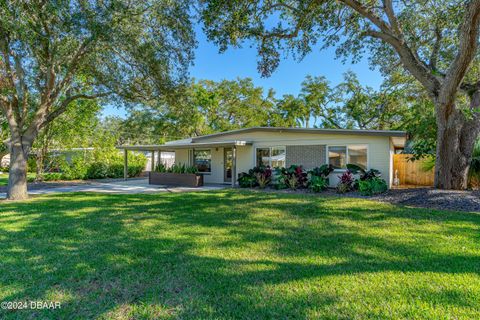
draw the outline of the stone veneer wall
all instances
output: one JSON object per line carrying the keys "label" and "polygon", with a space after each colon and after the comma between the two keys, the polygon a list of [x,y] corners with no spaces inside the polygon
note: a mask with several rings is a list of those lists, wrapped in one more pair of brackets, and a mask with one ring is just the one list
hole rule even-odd
{"label": "stone veneer wall", "polygon": [[298,145],[294,146],[286,146],[286,168],[293,164],[296,165],[302,165],[306,169],[311,169],[315,167],[318,167],[326,163],[326,145]]}

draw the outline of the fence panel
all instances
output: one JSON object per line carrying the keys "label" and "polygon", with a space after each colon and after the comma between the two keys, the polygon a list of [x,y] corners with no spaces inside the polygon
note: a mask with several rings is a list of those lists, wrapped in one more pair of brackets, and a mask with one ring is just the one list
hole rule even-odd
{"label": "fence panel", "polygon": [[394,178],[397,171],[397,176],[400,181],[400,185],[408,185],[429,186],[433,186],[434,180],[434,169],[427,171],[423,170],[424,163],[429,160],[422,159],[422,160],[411,161],[407,160],[412,157],[412,155],[406,154],[394,154],[393,162],[394,174]]}

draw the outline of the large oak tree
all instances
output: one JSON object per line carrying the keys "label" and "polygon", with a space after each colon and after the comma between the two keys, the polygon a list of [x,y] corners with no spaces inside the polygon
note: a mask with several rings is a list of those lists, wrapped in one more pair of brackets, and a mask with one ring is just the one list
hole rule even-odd
{"label": "large oak tree", "polygon": [[173,91],[176,86],[183,81],[192,57],[192,49],[195,44],[190,18],[188,1],[155,0],[145,1],[121,0],[100,0],[96,1],[70,0],[47,1],[41,0],[2,0],[0,6],[0,107],[9,124],[11,163],[7,197],[11,199],[23,199],[27,197],[26,180],[26,161],[33,143],[41,130],[69,108],[76,100],[108,97],[110,102],[144,103]]}
{"label": "large oak tree", "polygon": [[450,189],[463,189],[467,187],[467,176],[474,144],[480,132],[480,116],[478,109],[480,102],[479,38],[480,0],[308,0],[304,1],[282,0],[234,0],[230,1],[202,0],[200,8],[207,35],[224,50],[230,46],[240,46],[244,40],[257,45],[259,56],[259,71],[267,77],[279,64],[282,51],[291,51],[298,59],[311,52],[319,41],[325,46],[336,46],[338,55],[345,57],[349,56],[357,61],[368,49],[373,64],[379,66],[382,72],[388,73],[401,67],[420,82],[435,106],[437,133],[435,187]]}

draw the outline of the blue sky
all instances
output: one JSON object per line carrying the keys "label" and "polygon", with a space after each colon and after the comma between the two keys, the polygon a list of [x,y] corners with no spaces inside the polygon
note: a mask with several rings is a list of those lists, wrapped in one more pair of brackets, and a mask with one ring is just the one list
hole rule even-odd
{"label": "blue sky", "polygon": [[[296,61],[291,57],[284,57],[275,73],[270,78],[262,78],[257,71],[257,60],[256,49],[248,46],[238,49],[229,49],[223,54],[218,54],[218,48],[212,43],[208,42],[200,27],[196,27],[198,47],[195,52],[195,59],[194,64],[190,69],[190,76],[199,79],[208,79],[218,81],[225,79],[243,78],[248,77],[252,78],[255,84],[265,88],[265,92],[270,88],[274,89],[278,97],[288,93],[298,94],[305,76],[309,74],[313,76],[325,76],[333,86],[342,81],[342,74],[349,70],[356,72],[362,84],[378,88],[383,80],[378,70],[371,70],[366,59],[357,64],[343,63],[335,58],[335,48],[324,50],[316,49],[300,62]],[[125,111],[114,106],[107,106],[103,112],[104,116],[114,115],[125,116]]]}

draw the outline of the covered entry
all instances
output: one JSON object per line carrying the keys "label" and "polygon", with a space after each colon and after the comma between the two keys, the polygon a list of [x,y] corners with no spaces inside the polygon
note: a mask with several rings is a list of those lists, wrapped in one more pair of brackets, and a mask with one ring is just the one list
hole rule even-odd
{"label": "covered entry", "polygon": [[[204,143],[191,143],[190,141],[183,143],[179,142],[169,143],[162,145],[153,145],[119,146],[118,148],[124,151],[124,178],[127,179],[128,155],[128,151],[150,151],[152,159],[160,159],[160,155],[162,151],[175,152],[175,162],[178,164],[184,164],[197,167],[208,183],[227,183],[235,186],[237,182],[237,170],[238,148],[247,145],[251,145],[251,143],[244,141],[228,141]],[[151,171],[155,170],[154,165],[155,161],[151,161]]]}

